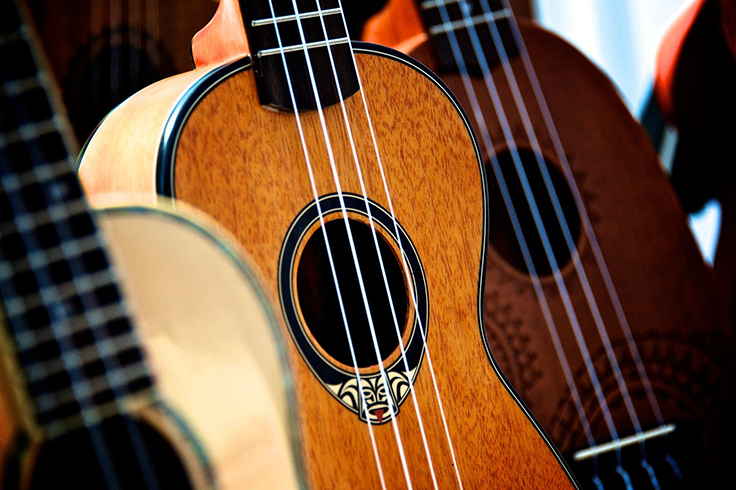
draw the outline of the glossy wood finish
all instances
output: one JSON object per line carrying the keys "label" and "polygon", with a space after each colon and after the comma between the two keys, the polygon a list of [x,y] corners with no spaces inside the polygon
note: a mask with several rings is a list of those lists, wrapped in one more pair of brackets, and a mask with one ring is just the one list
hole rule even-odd
{"label": "glossy wood finish", "polygon": [[[570,488],[570,479],[488,360],[480,329],[478,287],[484,248],[484,210],[482,177],[470,133],[450,100],[427,77],[411,67],[374,54],[359,53],[357,60],[397,218],[408,232],[423,263],[429,287],[429,347],[464,488]],[[285,233],[301,209],[313,200],[294,116],[266,111],[259,106],[252,73],[246,70],[227,77],[209,90],[183,124],[179,140],[127,124],[130,119],[166,122],[166,108],[147,105],[151,93],[185,93],[185,79],[172,80],[170,88],[156,85],[117,109],[103,124],[82,158],[81,178],[91,194],[127,188],[152,194],[156,188],[153,174],[159,145],[177,142],[174,165],[175,196],[206,211],[228,228],[255,260],[271,299],[278,302],[278,259]],[[334,399],[309,370],[291,342],[287,353],[295,375],[301,435],[310,488],[378,488],[380,483],[367,426]],[[426,359],[414,384],[440,488],[456,488],[457,484]],[[345,105],[355,139],[369,197],[384,207],[388,207],[362,107],[360,94],[350,98]],[[406,400],[397,419],[414,488],[433,487],[412,401]],[[361,194],[339,105],[325,111],[343,191]],[[317,113],[301,116],[320,196],[335,191]],[[406,488],[391,423],[373,427],[387,488]],[[125,155],[116,166],[109,165],[109,155],[130,152],[148,160],[141,166]],[[400,89],[411,85],[411,93]]]}
{"label": "glossy wood finish", "polygon": [[[204,227],[162,209],[138,208],[111,208],[100,212],[100,223],[108,239],[112,254],[124,280],[124,287],[140,318],[138,332],[155,373],[160,398],[167,410],[154,406],[143,409],[136,414],[156,427],[178,446],[179,455],[186,460],[199,489],[209,488],[197,453],[203,451],[220,488],[233,490],[247,488],[298,488],[297,451],[293,446],[293,420],[283,362],[276,340],[273,318],[263,304],[263,298],[250,271],[237,260],[237,254],[225,244],[214,239],[212,224]],[[3,435],[25,430],[38,445],[44,436],[21,418],[24,412],[17,410],[0,412]],[[3,388],[0,406],[18,406]],[[10,437],[3,437],[0,456],[8,456]],[[13,368],[12,355],[4,355],[3,373]],[[169,409],[193,432],[182,434],[180,421],[172,420]],[[4,377],[2,387],[14,386],[15,382]]]}
{"label": "glossy wood finish", "polygon": [[[736,401],[731,381],[734,375],[734,331],[712,271],[704,267],[677,200],[643,131],[629,114],[611,83],[579,53],[554,35],[522,23],[522,33],[587,212],[666,420],[685,428],[692,425],[697,433],[678,461],[685,472],[685,488],[712,487],[729,469],[732,456]],[[506,262],[492,244],[487,265],[484,318],[489,341],[502,369],[563,453],[588,446],[528,275]],[[657,425],[621,330],[587,238],[582,235],[576,248],[588,276],[644,430]],[[633,431],[583,292],[571,262],[560,270],[576,311],[620,435]],[[602,441],[611,439],[578,350],[559,293],[550,274],[541,281],[596,439]],[[495,152],[502,153],[510,146],[533,149],[500,65],[492,68],[493,81],[500,94],[514,141],[505,143],[501,125],[482,80],[473,77]],[[517,58],[510,61],[546,161],[559,170],[561,165],[521,61]],[[459,75],[444,73],[443,78],[470,113],[468,98]],[[435,65],[432,47],[424,43],[410,53],[432,69]],[[502,203],[490,212],[506,213]],[[402,39],[397,26],[392,39]],[[410,9],[412,2],[395,0]],[[376,35],[367,40],[381,42]]]}

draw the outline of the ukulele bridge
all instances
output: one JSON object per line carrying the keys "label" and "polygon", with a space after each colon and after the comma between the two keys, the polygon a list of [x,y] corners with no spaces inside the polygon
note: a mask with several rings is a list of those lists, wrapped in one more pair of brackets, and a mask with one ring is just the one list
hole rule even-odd
{"label": "ukulele bridge", "polygon": [[675,424],[666,424],[651,430],[637,433],[617,440],[594,446],[575,452],[573,456],[574,460],[579,461],[596,457],[602,454],[614,451],[629,446],[642,443],[648,440],[667,435],[675,431]]}

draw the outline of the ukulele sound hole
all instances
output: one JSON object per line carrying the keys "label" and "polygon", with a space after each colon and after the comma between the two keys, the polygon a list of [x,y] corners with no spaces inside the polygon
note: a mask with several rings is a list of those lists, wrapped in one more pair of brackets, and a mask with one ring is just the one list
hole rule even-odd
{"label": "ukulele sound hole", "polygon": [[[533,195],[556,262],[557,268],[561,268],[571,260],[571,254],[563,233],[563,226],[567,227],[574,243],[577,244],[580,232],[580,220],[572,194],[563,175],[552,165],[543,161],[555,190],[566,222],[564,225],[558,218],[534,152],[527,150],[519,149],[518,153]],[[530,206],[525,194],[510,151],[498,152],[499,164],[537,275],[549,275],[555,271],[548,257]],[[492,166],[487,163],[490,197],[490,242],[498,254],[516,269],[528,274],[529,272],[507,208]]]}
{"label": "ukulele sound hole", "polygon": [[163,490],[187,490],[192,488],[185,469],[175,451],[164,438],[148,425],[132,418],[117,416],[106,420],[91,429],[79,429],[47,442],[41,449],[33,472],[30,490],[56,489],[60,490],[103,489],[133,490],[153,488],[152,481],[156,481],[156,488]]}
{"label": "ukulele sound hole", "polygon": [[[318,344],[332,357],[345,365],[363,368],[378,364],[365,306],[361,292],[344,220],[340,218],[325,223],[325,228],[356,359],[353,361],[335,284],[321,228],[317,228],[306,243],[298,265],[296,281],[299,305],[307,327]],[[408,298],[400,263],[386,240],[377,232],[379,248],[389,287],[387,292],[370,226],[350,218],[350,228],[355,246],[382,362],[397,349],[399,342],[389,300],[389,291],[401,334],[404,333],[408,307]]]}

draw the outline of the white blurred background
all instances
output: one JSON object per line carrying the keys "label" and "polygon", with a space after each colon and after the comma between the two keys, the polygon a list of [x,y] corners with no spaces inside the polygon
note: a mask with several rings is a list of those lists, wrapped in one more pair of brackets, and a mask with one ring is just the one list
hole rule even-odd
{"label": "white blurred background", "polygon": [[[675,18],[694,0],[533,0],[534,16],[547,28],[557,33],[577,47],[607,73],[619,88],[623,98],[632,112],[637,117],[641,115],[650,94],[657,50],[664,34]],[[690,216],[690,225],[706,261],[712,264],[716,246],[720,219],[720,206],[713,200],[699,214]]]}

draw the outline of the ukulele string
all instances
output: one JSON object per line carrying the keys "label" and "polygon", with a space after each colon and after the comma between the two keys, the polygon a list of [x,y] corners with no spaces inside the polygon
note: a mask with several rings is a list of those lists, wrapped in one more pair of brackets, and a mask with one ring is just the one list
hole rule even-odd
{"label": "ukulele string", "polygon": [[[495,22],[488,21],[488,25],[493,39],[494,45],[499,55],[502,68],[506,79],[512,92],[515,103],[535,155],[536,161],[542,175],[548,193],[551,199],[556,216],[563,234],[577,274],[604,348],[629,415],[637,433],[641,432],[639,420],[616,357],[593,292],[576,248],[567,220],[564,214],[548,170],[543,160],[540,146],[519,89],[518,84],[511,68],[507,54]],[[480,0],[480,4],[485,15],[490,9],[487,0]],[[491,77],[490,70],[483,70],[487,85]],[[520,162],[515,162],[520,173],[525,173]],[[551,264],[554,269],[558,270],[557,264]],[[527,180],[525,174],[522,180]],[[548,254],[552,252],[550,247]]]}
{"label": "ukulele string", "polygon": [[[555,153],[560,163],[566,180],[571,191],[580,215],[586,235],[590,244],[599,270],[623,333],[629,351],[633,359],[640,379],[644,388],[648,402],[660,427],[664,427],[666,423],[649,378],[612,279],[584,205],[581,194],[576,184],[568,161],[545,99],[515,18],[512,16],[509,22],[522,62],[549,135],[555,149]],[[640,443],[641,457],[641,464],[648,473],[653,484],[658,488],[657,480],[653,469],[646,459],[644,440]],[[665,458],[677,477],[681,479],[681,472],[674,458],[668,453]],[[636,433],[641,434],[641,428],[637,420]],[[506,7],[510,8],[508,0],[502,0]]]}
{"label": "ukulele string", "polygon": [[[352,44],[348,43],[353,64],[356,68],[356,75],[358,80],[363,109],[368,123],[374,153],[376,157],[389,210],[394,230],[395,236],[400,237],[400,233],[383,165],[365,93],[362,89],[362,84]],[[462,480],[459,469],[448,424],[443,405],[434,368],[421,317],[418,314],[416,319],[423,344],[438,406],[456,477],[460,488],[463,488]],[[403,247],[402,240],[397,240],[399,246],[402,265],[407,283],[412,284],[411,271]],[[409,288],[413,307],[416,311],[420,310],[414,288]],[[348,32],[345,16],[341,13],[344,29]],[[342,13],[341,0],[338,1]],[[375,241],[375,229],[373,232]]]}
{"label": "ukulele string", "polygon": [[367,423],[367,427],[380,480],[382,489],[387,490],[382,464],[368,410],[365,394],[362,388],[362,380],[353,344],[343,300],[329,241],[325,226],[325,215],[322,210],[308,147],[298,108],[284,49],[272,0],[268,1],[280,54],[285,72],[285,76],[292,104],[303,153],[310,181],[310,185],[317,210],[329,264],[344,327],[358,387],[358,394]]}
{"label": "ukulele string", "polygon": [[[551,247],[549,239],[539,213],[517,150],[515,144],[511,153],[517,173],[522,183],[527,201],[531,209],[550,264],[553,271],[553,275],[564,304],[591,379],[595,384],[596,394],[602,409],[613,440],[619,440],[609,409],[604,397],[582,333],[579,329],[579,324]],[[537,144],[535,148],[538,164],[555,207],[559,223],[566,238],[577,273],[583,287],[601,339],[605,346],[609,361],[614,371],[619,388],[626,401],[630,401],[628,391],[620,372],[617,360],[610,346],[610,342],[597,309],[594,297],[587,284],[587,278],[574,248],[570,248],[572,241],[553,188],[546,168],[540,158],[541,153]],[[465,18],[465,23],[471,37],[476,55],[480,61],[485,84],[493,101],[495,109],[503,121],[504,136],[508,146],[514,140],[501,106],[485,59],[481,59],[482,55],[476,31]],[[503,45],[494,22],[487,21],[503,68],[508,82],[514,94],[516,103],[529,137],[534,140],[529,133],[528,117],[515,84],[515,79],[509,76],[510,65]],[[622,468],[620,446],[616,446],[617,464],[616,470],[623,480],[627,488],[631,487],[629,474]],[[626,405],[636,427],[638,419],[631,403]],[[480,0],[486,19],[489,12],[488,5],[485,0]],[[658,487],[656,479],[652,479],[654,486]]]}
{"label": "ukulele string", "polygon": [[[569,229],[554,188],[545,165],[541,159],[541,149],[528,116],[513,73],[508,62],[508,58],[495,22],[488,21],[488,26],[491,32],[507,80],[513,93],[516,104],[523,121],[525,129],[535,152],[536,159],[552,202],[574,264],[597,328],[605,349],[620,391],[623,397],[630,417],[637,433],[642,433],[639,421],[613,350],[586,275],[578,256],[574,253],[575,247]],[[653,470],[645,458],[642,444],[642,466],[647,470],[654,486],[659,487]],[[486,0],[481,0],[481,6],[486,17],[489,13],[490,9]],[[617,470],[624,480],[628,482],[628,476],[620,465]],[[484,73],[487,87],[490,73],[487,69]],[[515,162],[521,178],[522,170],[519,170],[520,165]],[[579,212],[586,217],[584,208]],[[510,6],[506,2],[506,6],[510,12]],[[571,186],[577,191],[573,182]],[[614,441],[619,439],[614,435]],[[605,405],[604,410],[609,410]],[[551,266],[556,269],[556,265]]]}
{"label": "ukulele string", "polygon": [[[565,353],[556,326],[532,258],[511,197],[498,161],[486,122],[479,103],[475,89],[469,76],[463,54],[453,29],[447,29],[447,33],[454,59],[458,67],[465,90],[470,102],[471,108],[497,180],[519,244],[539,303],[558,358],[586,437],[592,447],[595,443],[590,426]],[[449,15],[444,5],[437,5],[441,15],[444,25],[450,26]]]}
{"label": "ukulele string", "polygon": [[[622,306],[601,250],[578,188],[573,177],[570,165],[564,151],[534,69],[520,33],[516,19],[512,17],[509,22],[528,78],[531,83],[540,111],[545,121],[545,125],[555,148],[555,152],[561,166],[578,208],[583,210],[582,217],[583,225],[611,300],[629,348],[636,365],[638,373],[641,379],[654,414],[660,426],[664,426],[666,423],[655,395]],[[508,0],[502,0],[508,6]]]}
{"label": "ukulele string", "polygon": [[[394,325],[402,360],[406,373],[411,372],[408,362],[400,328],[392,297],[383,258],[380,252],[377,233],[368,198],[360,162],[341,87],[331,47],[329,47],[328,52],[333,76],[337,90],[339,103],[348,138],[355,167],[365,205],[374,243]],[[417,417],[418,424],[434,488],[439,489],[419,404],[415,390],[411,388],[410,392]],[[407,280],[412,284],[410,273],[400,238],[398,240],[403,267]],[[320,0],[317,0],[317,7],[325,39],[329,39]],[[425,337],[421,318],[417,315],[417,326],[421,332],[422,339]],[[339,0],[338,1],[341,11],[341,18],[343,27],[348,32],[345,18]],[[429,350],[425,341],[424,345],[426,356],[430,358]],[[376,147],[374,147],[379,164],[380,162],[380,155]],[[413,301],[414,309],[418,311],[417,301]],[[360,79],[358,74],[359,89],[362,90]],[[396,237],[401,237],[397,229],[395,229]],[[458,480],[462,489],[462,484],[458,473]],[[357,64],[355,64],[356,75],[358,73]],[[411,293],[414,297],[414,290],[410,287]],[[370,118],[368,114],[368,121],[370,127]],[[439,400],[439,392],[435,391]],[[428,362],[431,370],[431,361]],[[452,452],[452,446],[450,442],[450,449]],[[453,451],[453,462],[455,463]]]}
{"label": "ukulele string", "polygon": [[[568,184],[571,189],[599,269],[631,355],[634,360],[639,376],[645,388],[650,406],[660,426],[664,427],[664,420],[630,329],[588,216],[579,191],[577,187],[550,114],[547,107],[527,51],[513,15],[509,22],[522,58],[527,75],[532,85],[549,134],[554,142],[555,148]],[[616,380],[637,434],[641,435],[641,425],[616,358],[584,270],[578,256],[575,256],[575,264],[580,270],[579,276],[592,311],[602,340],[616,377]],[[540,159],[541,149],[528,115],[515,78],[508,63],[503,63],[504,71],[514,94],[515,101],[524,120],[524,125],[537,158],[537,162],[545,178],[545,183],[561,223],[568,247],[572,254],[575,247],[569,233],[569,227],[562,212],[559,200],[546,168]],[[494,22],[491,31],[500,56],[508,61],[506,52],[499,35],[497,27]],[[643,440],[640,444],[642,453],[641,464],[648,472],[654,486],[658,487],[654,471],[646,459]],[[480,0],[484,12],[489,9],[487,0]],[[507,0],[502,0],[507,8],[511,9]],[[677,473],[678,469],[673,467]]]}
{"label": "ukulele string", "polygon": [[[293,7],[311,86],[327,152],[331,171],[341,209],[343,219],[359,286],[374,349],[380,374],[380,378],[385,387],[391,421],[390,423],[393,430],[399,451],[400,459],[406,482],[409,490],[413,488],[402,440],[396,419],[396,408],[391,401],[390,384],[388,375],[383,364],[374,323],[361,268],[359,262],[342,189],[331,140],[319,94],[306,38],[296,0],[292,0]],[[329,39],[326,39],[326,45],[329,49]],[[375,250],[380,257],[380,249]],[[390,290],[386,293],[390,297]],[[366,421],[370,426],[370,420]]]}

